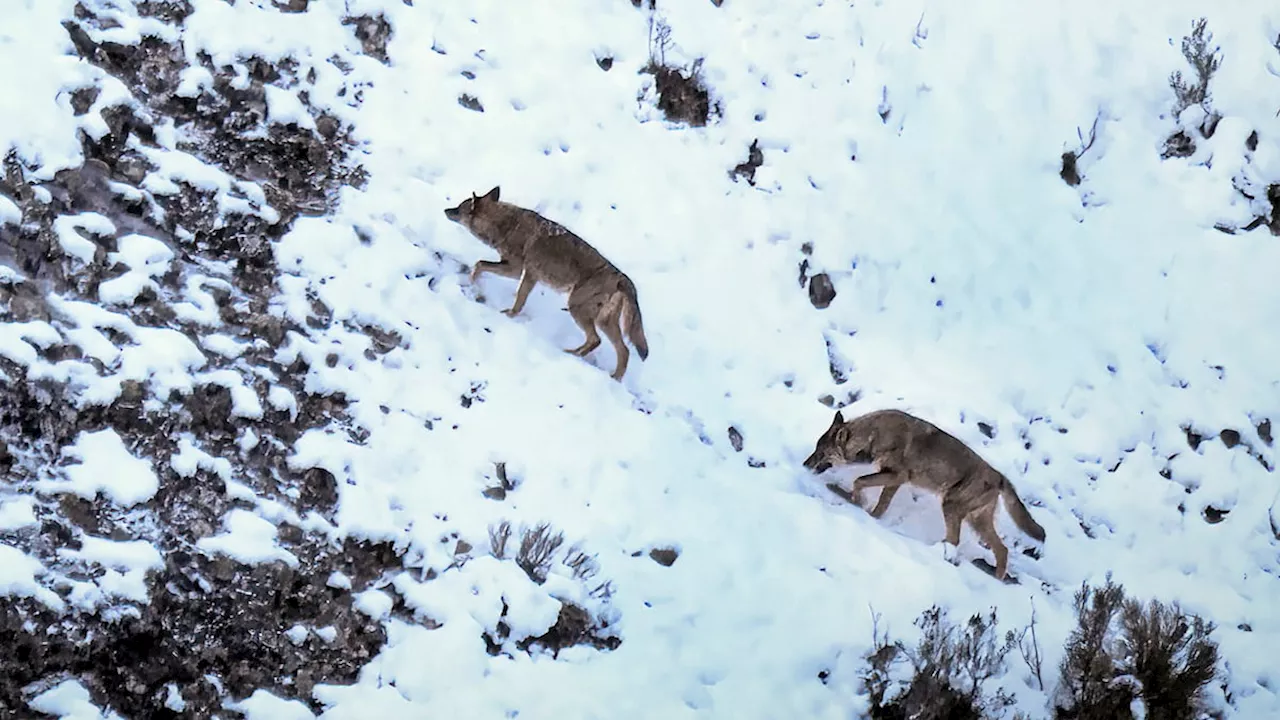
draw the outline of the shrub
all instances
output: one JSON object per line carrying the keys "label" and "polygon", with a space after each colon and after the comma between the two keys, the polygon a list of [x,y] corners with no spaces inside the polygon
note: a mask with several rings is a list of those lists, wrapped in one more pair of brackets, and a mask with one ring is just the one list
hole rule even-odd
{"label": "shrub", "polygon": [[[518,545],[513,557],[508,557],[516,533],[509,522],[505,520],[489,528],[490,553],[500,560],[512,559],[532,581],[540,585],[544,583],[557,560],[567,568],[572,576],[588,588],[587,595],[597,607],[596,612],[563,598],[559,598],[562,604],[556,623],[541,636],[523,638],[516,641],[516,648],[525,652],[541,649],[550,651],[555,658],[563,648],[584,644],[600,649],[616,649],[622,640],[608,630],[612,624],[609,605],[613,591],[612,582],[595,582],[600,568],[594,557],[573,544],[562,551],[564,536],[546,523],[520,528]],[[495,633],[484,636],[491,654],[503,653],[505,644],[510,638],[510,627],[503,621],[499,621]],[[508,608],[504,599],[503,618]]]}
{"label": "shrub", "polygon": [[688,68],[669,64],[665,53],[671,46],[671,29],[665,20],[649,15],[649,61],[640,71],[653,76],[658,108],[669,121],[685,123],[693,127],[704,127],[719,109],[712,103],[710,92],[701,73],[702,59],[697,59]]}
{"label": "shrub", "polygon": [[1078,625],[1068,638],[1056,703],[1056,719],[1067,720],[1090,718],[1134,718],[1131,706],[1136,698],[1141,700],[1148,720],[1193,720],[1203,712],[1203,688],[1216,676],[1219,657],[1217,645],[1210,637],[1214,625],[1197,616],[1184,614],[1176,602],[1168,606],[1155,599],[1146,604],[1125,596],[1124,589],[1108,577],[1102,588],[1081,587],[1074,598]]}
{"label": "shrub", "polygon": [[1077,163],[1082,155],[1092,148],[1097,138],[1098,123],[1101,118],[1100,110],[1093,123],[1088,140],[1086,141],[1081,130],[1077,127],[1077,132],[1080,144],[1078,149],[1063,152],[1061,156],[1061,162],[1060,177],[1070,186],[1078,186],[1082,179]]}
{"label": "shrub", "polygon": [[[954,625],[947,616],[946,610],[933,605],[914,622],[921,631],[921,639],[915,648],[908,648],[899,641],[889,642],[887,635],[876,634],[875,648],[867,657],[867,667],[862,676],[863,687],[871,699],[871,719],[878,720],[976,720],[1000,717],[1014,699],[1001,691],[992,696],[984,693],[984,683],[1005,671],[1005,658],[1017,644],[1017,637],[1010,631],[1001,640],[997,631],[997,616],[994,608],[986,615],[975,614],[961,627]],[[888,698],[889,690],[895,684],[891,678],[892,668],[904,658],[911,664],[913,676],[904,689]]]}
{"label": "shrub", "polygon": [[1182,53],[1195,72],[1196,77],[1194,82],[1189,82],[1179,70],[1171,74],[1169,81],[1175,95],[1174,114],[1179,115],[1186,109],[1194,105],[1201,105],[1210,114],[1208,106],[1211,99],[1209,84],[1213,74],[1221,65],[1220,47],[1215,46],[1211,47],[1213,36],[1207,29],[1207,19],[1202,17],[1192,23],[1192,32],[1182,40]]}

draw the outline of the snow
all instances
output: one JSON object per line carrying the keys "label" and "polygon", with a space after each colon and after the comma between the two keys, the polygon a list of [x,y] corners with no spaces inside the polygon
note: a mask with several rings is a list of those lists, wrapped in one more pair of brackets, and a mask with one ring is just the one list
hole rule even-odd
{"label": "snow", "polygon": [[42,62],[28,62],[23,65],[23,72],[14,73],[0,102],[0,143],[13,147],[21,158],[42,168],[48,176],[60,169],[76,165],[81,155],[79,141],[75,134],[77,120],[68,110],[67,99],[58,92],[76,73],[77,60],[64,54],[71,46],[66,32],[59,24],[75,4],[69,0],[53,0],[49,2],[25,2],[7,9],[5,26],[0,31],[0,43],[6,58],[43,58]]}
{"label": "snow", "polygon": [[232,468],[229,460],[212,456],[197,447],[192,437],[188,435],[178,438],[178,452],[170,458],[170,467],[182,477],[189,478],[195,475],[198,470],[203,469],[216,474],[224,480],[231,480]]}
{"label": "snow", "polygon": [[354,596],[353,607],[358,610],[375,619],[383,620],[387,618],[394,605],[394,599],[384,591],[373,589],[358,592]]}
{"label": "snow", "polygon": [[103,303],[120,304],[130,304],[136,301],[138,295],[146,289],[156,289],[156,285],[152,278],[167,272],[174,253],[161,241],[138,234],[128,234],[116,240],[118,251],[108,254],[108,262],[125,265],[129,270],[120,276],[104,282],[99,287],[99,298]]}
{"label": "snow", "polygon": [[66,551],[67,555],[109,567],[127,569],[151,569],[163,567],[163,559],[151,544],[144,541],[116,541],[84,535],[81,539],[81,549],[72,551]]}
{"label": "snow", "polygon": [[[118,598],[137,603],[147,603],[149,598],[146,583],[147,570],[164,568],[163,556],[148,542],[143,540],[119,541],[89,536],[82,536],[80,550],[61,549],[58,554],[67,559],[100,565],[105,569],[90,581],[72,581],[74,585],[70,598],[72,605],[84,611],[91,611],[105,604],[111,599]],[[131,613],[136,611],[124,610]]]}
{"label": "snow", "polygon": [[250,388],[245,386],[241,377],[238,373],[230,370],[217,370],[196,376],[197,383],[219,385],[229,390],[231,398],[233,416],[255,419],[261,418],[264,412],[260,401],[255,392]]}
{"label": "snow", "polygon": [[136,457],[126,448],[122,439],[115,430],[109,429],[81,432],[74,443],[63,450],[63,456],[79,462],[65,469],[66,480],[45,480],[38,485],[44,492],[70,492],[92,501],[100,493],[116,504],[127,507],[147,502],[159,489],[159,480],[149,460]]}
{"label": "snow", "polygon": [[249,697],[242,701],[227,704],[226,708],[242,713],[246,720],[298,720],[317,717],[304,704],[296,700],[285,700],[264,690],[257,690]]}
{"label": "snow", "polygon": [[[304,105],[296,87],[267,86],[269,120],[314,127],[309,106],[356,122],[369,186],[345,190],[334,215],[300,219],[276,246],[282,314],[304,322],[312,293],[334,312],[333,328],[291,340],[276,362],[307,359],[306,393],[344,392],[366,440],[312,428],[294,443],[291,468],[325,467],[338,479],[337,534],[394,542],[414,564],[381,588],[356,591],[355,608],[387,626],[388,644],[352,687],[318,686],[327,717],[848,717],[866,710],[855,683],[874,620],[910,641],[914,617],[936,602],[960,617],[998,605],[1004,628],[1024,626],[1034,605],[1047,666],[1056,666],[1072,621],[1071,592],[1110,573],[1137,597],[1172,600],[1217,622],[1232,704],[1211,690],[1228,719],[1280,716],[1271,651],[1280,637],[1276,606],[1275,451],[1255,430],[1262,418],[1280,419],[1274,328],[1280,327],[1280,245],[1263,229],[1227,236],[1215,223],[1245,224],[1260,208],[1233,190],[1250,131],[1262,138],[1246,172],[1274,183],[1280,175],[1280,58],[1271,47],[1280,14],[1255,0],[1215,9],[1208,19],[1226,58],[1213,83],[1213,105],[1227,116],[1191,158],[1160,160],[1160,143],[1177,127],[1198,124],[1195,108],[1170,118],[1169,72],[1186,68],[1176,46],[1204,5],[1083,3],[1031,8],[1005,0],[976,3],[667,3],[674,63],[697,59],[725,114],[706,129],[670,125],[635,95],[645,81],[647,15],[625,3],[437,6],[365,0],[344,12],[382,11],[393,26],[389,67],[365,57],[335,3],[313,3],[305,14],[280,14],[268,4],[194,0],[182,40],[190,58],[205,51],[217,65],[289,57],[317,75]],[[1049,536],[1039,561],[1011,552],[1012,586],[945,559],[938,499],[904,491],[879,521],[830,495],[824,482],[850,483],[853,470],[813,478],[799,465],[831,418],[822,395],[841,403],[858,393],[845,415],[891,406],[907,409],[958,435],[1012,480]],[[608,343],[584,360],[561,352],[581,341],[558,293],[539,287],[517,319],[503,318],[516,284],[490,275],[470,289],[465,266],[494,255],[441,210],[498,184],[505,200],[534,208],[577,231],[636,281],[652,355],[614,384]],[[232,370],[204,370],[207,354],[240,359],[247,344],[229,336],[140,326],[105,309],[59,300],[77,326],[65,336],[110,369],[97,400],[126,379],[144,381],[159,398],[212,382],[231,390],[235,416],[261,419],[265,405],[297,417],[298,397],[277,383],[261,398]],[[515,639],[544,633],[565,602],[592,603],[582,582],[557,574],[539,586],[512,562],[480,554],[456,568],[451,533],[484,548],[490,524],[549,521],[599,559],[621,645],[609,653],[575,647],[557,657],[489,656],[481,636],[504,621]],[[79,161],[78,130],[102,119],[72,117],[59,91],[88,72],[71,59],[60,21],[72,2],[22,3],[0,49],[57,61],[24,64],[13,93],[0,94],[0,145],[12,145],[46,177]],[[197,548],[248,563],[299,560],[275,542],[287,509],[230,480],[230,465],[184,438],[169,465],[183,478],[208,469],[255,509],[234,508]],[[112,430],[82,433],[64,455],[78,461],[39,488],[135,506],[159,488],[150,460],[134,457]],[[223,212],[271,215],[258,189],[173,148],[173,129],[161,129],[145,188],[171,194],[183,183],[216,196]],[[88,536],[73,557],[109,567],[104,579],[76,587],[72,603],[92,605],[113,594],[135,599],[156,550]],[[161,240],[127,235],[106,258],[130,270],[98,288],[104,303],[128,303],[169,269],[174,255]],[[46,323],[0,324],[0,354],[36,373],[53,373],[36,351],[59,335]],[[83,212],[54,222],[62,251],[87,264],[115,228],[105,216]],[[0,542],[0,593],[62,603],[38,582],[42,564]],[[208,277],[188,276],[178,318],[210,329],[221,324]],[[226,707],[250,717],[314,717],[304,705],[261,691]],[[1080,160],[1084,183],[1073,189],[1058,178],[1059,157],[1098,116],[1099,142]],[[1017,709],[1039,718],[1047,701],[1015,657],[999,685],[1018,696]],[[70,680],[31,701],[80,717],[97,717],[82,686]],[[830,275],[838,296],[816,312],[796,282],[800,261]],[[394,328],[405,342],[373,360],[350,323]],[[756,138],[766,157],[752,187],[725,178]],[[0,508],[0,532],[35,524],[33,504],[8,498]],[[502,504],[481,496],[498,460],[520,481]],[[115,40],[161,30],[121,10]],[[187,70],[180,93],[191,98],[213,82],[206,70]],[[966,526],[959,557],[990,559]],[[678,547],[671,568],[648,559],[649,548]],[[363,82],[361,108],[338,97],[339,87]],[[1026,544],[1002,510],[997,523],[1006,540]],[[414,614],[417,625],[392,615],[394,591]],[[0,196],[0,223],[17,223],[17,206]],[[484,114],[457,105],[462,91],[481,99]],[[1184,439],[1187,424],[1208,435],[1194,451]],[[1215,435],[1229,427],[1244,443],[1229,450]],[[326,60],[335,54],[350,61],[350,78]],[[729,426],[745,439],[741,454],[728,443]],[[1207,509],[1231,511],[1221,523],[1205,522]],[[101,329],[131,338],[119,348]]]}
{"label": "snow", "polygon": [[166,686],[166,692],[165,707],[176,712],[182,712],[186,707],[186,703],[182,696],[176,684],[171,683]]}
{"label": "snow", "polygon": [[38,356],[37,348],[48,347],[50,340],[58,337],[57,331],[46,323],[37,321],[22,323],[7,323],[0,327],[0,355],[10,360],[25,365],[33,364]]}
{"label": "snow", "polygon": [[287,388],[278,385],[270,388],[268,392],[267,401],[273,409],[289,412],[291,418],[296,417],[297,411],[297,400]]}
{"label": "snow", "polygon": [[285,125],[294,124],[306,129],[315,129],[315,122],[306,108],[295,93],[270,85],[265,87],[265,94],[268,111],[268,122]]}
{"label": "snow", "polygon": [[0,531],[12,531],[33,525],[37,523],[34,510],[35,504],[33,499],[29,496],[21,496],[0,503]]}
{"label": "snow", "polygon": [[54,229],[60,245],[65,253],[87,264],[93,261],[98,245],[81,234],[80,229],[95,235],[110,236],[115,232],[115,225],[103,215],[92,212],[84,212],[76,215],[64,215],[54,220]]}
{"label": "snow", "polygon": [[22,217],[21,211],[17,204],[7,197],[0,195],[0,225],[20,224]]}
{"label": "snow", "polygon": [[56,594],[41,586],[36,578],[45,572],[44,566],[37,560],[28,556],[18,549],[0,541],[0,595],[35,598],[54,610],[62,610],[65,604]]}
{"label": "snow", "polygon": [[112,711],[102,711],[92,703],[89,691],[77,680],[71,679],[64,681],[32,698],[29,704],[32,709],[44,714],[56,716],[65,720],[122,720],[121,716]]}
{"label": "snow", "polygon": [[226,335],[211,334],[201,338],[200,343],[203,348],[227,358],[235,359],[241,356],[248,347],[246,343],[241,343]]}
{"label": "snow", "polygon": [[236,508],[224,515],[224,533],[204,538],[197,542],[197,547],[208,553],[225,555],[247,564],[280,560],[295,568],[298,563],[296,555],[276,545],[277,528],[270,522],[248,510]]}

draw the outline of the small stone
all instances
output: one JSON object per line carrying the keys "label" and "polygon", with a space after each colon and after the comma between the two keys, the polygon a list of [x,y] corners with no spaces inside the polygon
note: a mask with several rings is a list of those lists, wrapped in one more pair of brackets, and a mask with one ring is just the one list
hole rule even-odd
{"label": "small stone", "polygon": [[649,557],[656,562],[665,567],[671,567],[677,559],[679,555],[678,551],[673,548],[654,548],[649,553]]}
{"label": "small stone", "polygon": [[809,297],[812,305],[818,309],[824,309],[830,306],[837,294],[828,274],[824,273],[820,273],[813,276],[809,282]]}
{"label": "small stone", "polygon": [[731,446],[734,448],[735,452],[741,452],[743,449],[743,437],[740,431],[736,427],[730,426],[728,429],[728,435]]}

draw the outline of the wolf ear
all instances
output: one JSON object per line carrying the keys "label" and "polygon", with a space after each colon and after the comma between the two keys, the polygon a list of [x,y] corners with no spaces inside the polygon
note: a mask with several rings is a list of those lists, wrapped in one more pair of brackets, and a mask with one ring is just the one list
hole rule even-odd
{"label": "wolf ear", "polygon": [[845,422],[841,410],[836,410],[833,420],[832,427],[836,426],[841,425]]}
{"label": "wolf ear", "polygon": [[498,201],[500,194],[500,186],[495,186],[484,196],[483,196],[485,200],[490,201]]}

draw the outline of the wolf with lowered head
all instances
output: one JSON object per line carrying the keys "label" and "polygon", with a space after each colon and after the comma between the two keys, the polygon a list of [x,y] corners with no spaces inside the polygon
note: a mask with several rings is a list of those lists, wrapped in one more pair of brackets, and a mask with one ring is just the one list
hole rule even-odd
{"label": "wolf with lowered head", "polygon": [[813,473],[821,473],[831,467],[856,463],[876,463],[879,471],[855,480],[852,493],[853,501],[862,506],[862,490],[872,487],[883,487],[878,502],[869,514],[879,519],[903,484],[910,484],[940,495],[946,531],[946,542],[954,546],[959,544],[961,523],[967,521],[996,557],[994,576],[1003,582],[1007,576],[1008,550],[995,530],[994,517],[998,499],[1003,498],[1006,509],[1019,529],[1037,541],[1045,540],[1045,532],[1024,506],[1010,481],[963,442],[929,422],[899,410],[887,409],[870,412],[846,421],[840,411],[836,412],[831,425],[819,439],[813,452],[803,463]]}
{"label": "wolf with lowered head", "polygon": [[587,337],[581,346],[565,351],[583,358],[601,344],[598,327],[614,346],[618,358],[612,378],[620,382],[628,367],[629,351],[623,340],[624,331],[643,361],[649,353],[634,284],[627,276],[584,240],[566,228],[534,211],[501,201],[499,186],[482,196],[473,195],[455,207],[444,210],[447,219],[462,225],[478,239],[498,252],[500,261],[479,260],[470,275],[473,284],[484,271],[519,280],[514,303],[504,314],[513,317],[521,311],[531,291],[539,281],[567,293],[568,312]]}

